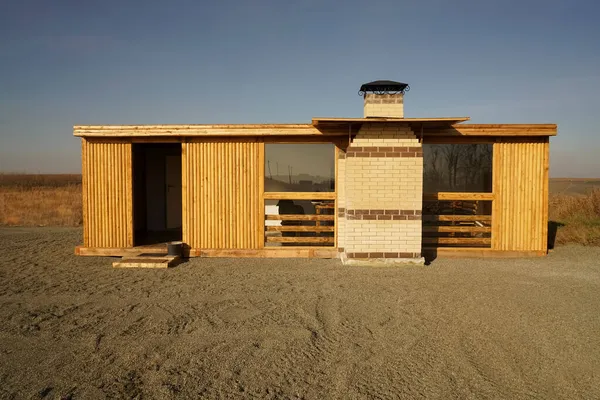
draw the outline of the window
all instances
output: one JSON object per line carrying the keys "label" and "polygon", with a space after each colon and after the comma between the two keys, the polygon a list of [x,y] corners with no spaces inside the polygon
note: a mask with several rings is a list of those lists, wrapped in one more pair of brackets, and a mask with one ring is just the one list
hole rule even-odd
{"label": "window", "polygon": [[424,169],[423,184],[423,193],[449,192],[477,192],[492,193],[492,144],[478,143],[476,144],[423,144],[423,165]]}
{"label": "window", "polygon": [[329,142],[322,144],[265,144],[265,192],[335,192],[335,146]]}

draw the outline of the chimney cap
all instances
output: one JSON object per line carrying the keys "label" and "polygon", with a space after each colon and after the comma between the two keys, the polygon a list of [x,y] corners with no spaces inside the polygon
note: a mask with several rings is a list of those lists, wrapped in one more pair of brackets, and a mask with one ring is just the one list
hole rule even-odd
{"label": "chimney cap", "polygon": [[387,80],[377,80],[361,85],[359,92],[359,95],[363,96],[367,92],[372,92],[376,94],[393,94],[404,93],[410,90],[410,86],[405,83]]}

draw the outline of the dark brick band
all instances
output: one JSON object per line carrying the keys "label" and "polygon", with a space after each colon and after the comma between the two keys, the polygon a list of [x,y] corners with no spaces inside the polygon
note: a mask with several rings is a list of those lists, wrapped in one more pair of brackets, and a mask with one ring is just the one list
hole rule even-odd
{"label": "dark brick band", "polygon": [[423,157],[422,147],[348,147],[345,157],[347,158],[354,157]]}
{"label": "dark brick band", "polygon": [[[384,209],[349,209],[345,211],[344,216],[349,220],[421,220],[421,210],[406,210]],[[339,211],[337,216],[342,216]]]}
{"label": "dark brick band", "polygon": [[380,258],[421,258],[421,253],[397,252],[356,252],[354,253],[348,253],[345,255],[349,258],[357,259]]}

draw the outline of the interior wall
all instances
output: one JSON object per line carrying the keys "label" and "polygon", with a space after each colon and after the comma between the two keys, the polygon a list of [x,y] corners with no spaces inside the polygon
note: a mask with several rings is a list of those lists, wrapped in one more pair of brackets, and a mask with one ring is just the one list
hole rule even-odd
{"label": "interior wall", "polygon": [[133,145],[134,161],[134,181],[135,229],[141,240],[143,232],[163,232],[167,230],[167,207],[175,208],[177,212],[181,213],[181,200],[176,204],[167,204],[167,188],[166,165],[167,156],[176,156],[181,157],[181,144],[151,143],[137,143]]}
{"label": "interior wall", "polygon": [[148,231],[159,231],[166,230],[166,194],[165,171],[165,161],[166,157],[164,149],[158,148],[148,148],[145,153],[146,181],[146,192],[145,190],[147,212],[146,215],[146,226]]}

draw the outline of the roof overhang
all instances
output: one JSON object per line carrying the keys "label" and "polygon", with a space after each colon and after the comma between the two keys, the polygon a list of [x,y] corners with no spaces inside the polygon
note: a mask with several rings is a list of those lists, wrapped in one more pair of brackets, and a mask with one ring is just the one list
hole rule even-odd
{"label": "roof overhang", "polygon": [[233,124],[205,125],[196,124],[188,125],[82,125],[74,126],[74,136],[94,138],[149,138],[168,137],[172,138],[183,137],[251,137],[272,136],[299,137],[308,136],[317,137],[339,136],[357,133],[364,124],[407,125],[420,137],[463,137],[468,136],[472,137],[517,136],[525,137],[540,136],[556,136],[558,127],[554,124],[465,124],[469,117],[448,117],[446,118],[313,118],[312,124]]}
{"label": "roof overhang", "polygon": [[333,132],[329,130],[322,130],[310,124],[227,124],[207,125],[193,124],[191,125],[99,125],[82,125],[74,126],[74,136],[83,137],[102,137],[106,138],[115,137],[125,138],[132,137],[246,137],[269,136],[311,136],[344,135],[348,132]]}
{"label": "roof overhang", "polygon": [[322,129],[337,130],[347,129],[350,125],[353,131],[358,130],[364,124],[384,124],[388,126],[392,124],[408,124],[417,135],[423,137],[463,137],[467,136],[474,137],[515,136],[523,137],[542,136],[555,136],[557,132],[557,124],[469,124],[463,123],[471,119],[467,117],[416,118],[380,118],[368,117],[366,118],[312,118],[313,125]]}
{"label": "roof overhang", "polygon": [[331,129],[351,126],[361,128],[359,127],[366,123],[373,124],[393,124],[408,125],[412,128],[418,127],[437,128],[446,128],[469,120],[469,117],[451,117],[429,118],[401,118],[379,117],[351,118],[325,118],[317,117],[312,119],[312,124],[316,127]]}

